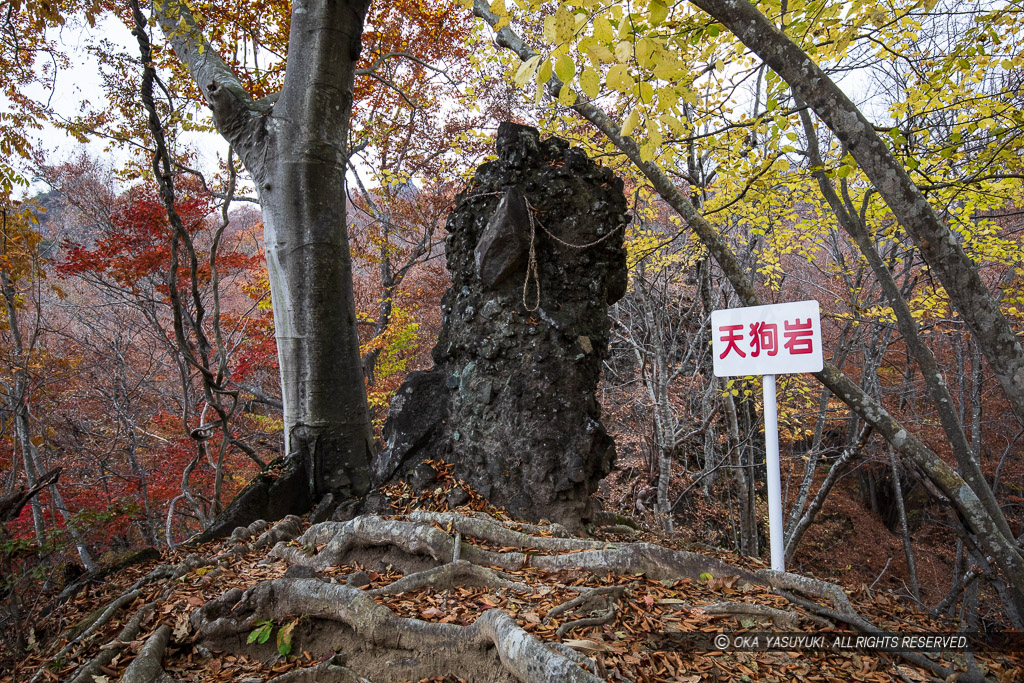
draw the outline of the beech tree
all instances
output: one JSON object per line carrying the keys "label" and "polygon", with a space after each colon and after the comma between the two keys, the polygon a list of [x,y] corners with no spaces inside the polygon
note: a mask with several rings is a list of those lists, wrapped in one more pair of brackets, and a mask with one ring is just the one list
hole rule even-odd
{"label": "beech tree", "polygon": [[360,359],[347,232],[345,178],[349,154],[349,119],[353,102],[353,86],[368,1],[360,0],[327,3],[310,0],[293,2],[286,69],[281,92],[270,101],[255,101],[202,34],[188,5],[178,0],[155,4],[156,18],[179,59],[185,63],[211,109],[218,130],[228,140],[254,180],[263,213],[267,263],[273,301],[283,397],[285,440],[290,459],[289,474],[278,481],[274,499],[253,489],[236,500],[235,509],[255,504],[252,514],[265,515],[267,503],[277,504],[276,514],[306,508],[315,497],[331,492],[345,497],[363,495],[369,488],[368,466],[373,452],[372,434]]}

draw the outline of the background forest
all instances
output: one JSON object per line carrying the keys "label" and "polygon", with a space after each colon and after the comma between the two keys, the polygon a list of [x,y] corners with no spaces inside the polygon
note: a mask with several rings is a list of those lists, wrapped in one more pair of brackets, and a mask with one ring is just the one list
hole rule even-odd
{"label": "background forest", "polygon": [[[936,476],[927,452],[968,481],[999,543],[1019,554],[1024,500],[1024,409],[1011,387],[1021,388],[1018,335],[1024,312],[1021,215],[1024,9],[1018,2],[769,0],[757,8],[855,102],[887,159],[904,170],[951,238],[940,246],[913,228],[877,169],[832,125],[827,104],[809,104],[808,86],[776,64],[769,37],[743,35],[715,0],[692,3],[402,0],[372,5],[364,30],[349,140],[348,226],[363,373],[377,436],[395,392],[409,371],[429,368],[448,276],[444,266],[445,221],[469,175],[492,154],[497,121],[514,120],[569,140],[625,179],[633,222],[626,228],[630,290],[611,310],[614,337],[599,393],[605,423],[617,442],[618,464],[597,494],[605,506],[666,537],[766,558],[767,524],[761,388],[758,378],[718,379],[711,372],[709,314],[719,308],[808,299],[820,301],[826,360],[848,381],[800,375],[778,378],[787,568],[856,586],[887,588],[923,608],[963,620],[971,631],[1022,625],[1021,585]],[[180,230],[172,229],[151,165],[150,119],[141,104],[139,46],[109,38],[116,22],[136,26],[126,5],[70,1],[8,4],[0,21],[0,71],[5,75],[0,125],[0,470],[4,496],[60,473],[2,532],[0,592],[8,634],[33,618],[42,594],[140,548],[171,549],[206,527],[261,468],[284,452],[280,378],[260,212],[251,179],[219,136],[195,84],[152,26],[158,80],[154,104],[173,165]],[[280,90],[288,46],[289,2],[192,3],[190,15],[256,102]],[[1012,337],[988,344],[978,330],[998,332],[964,278],[949,273],[941,248],[959,249]],[[98,70],[103,84],[70,117],[57,110],[74,68]],[[105,143],[111,151],[53,149],[37,139],[41,129]],[[849,395],[870,397],[895,422],[889,433],[850,406]],[[30,645],[18,635],[11,652]]]}

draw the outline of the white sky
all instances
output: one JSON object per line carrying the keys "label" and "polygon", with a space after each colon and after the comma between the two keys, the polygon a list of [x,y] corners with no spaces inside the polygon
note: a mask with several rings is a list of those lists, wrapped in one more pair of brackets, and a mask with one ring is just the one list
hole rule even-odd
{"label": "white sky", "polygon": [[[84,100],[89,100],[92,106],[97,108],[107,103],[102,88],[102,80],[99,65],[87,48],[105,39],[122,46],[131,54],[137,53],[137,44],[127,27],[113,18],[105,17],[93,28],[76,21],[69,21],[67,26],[56,29],[55,40],[65,51],[71,63],[68,69],[58,69],[56,75],[52,75],[52,63],[48,83],[32,85],[25,93],[40,102],[48,104],[59,117],[70,118],[79,114]],[[58,163],[75,155],[84,148],[93,156],[100,158],[113,167],[122,167],[130,156],[122,144],[95,137],[84,144],[60,129],[46,123],[41,131],[31,131],[29,137],[36,149],[45,151],[50,162]],[[217,154],[226,155],[227,145],[218,135],[187,133],[178,137],[197,150],[199,171],[211,173],[217,169]],[[32,179],[31,172],[23,160],[12,160],[26,178]],[[24,194],[31,194],[48,189],[45,184],[36,181]],[[0,112],[10,111],[9,103],[0,95]]]}

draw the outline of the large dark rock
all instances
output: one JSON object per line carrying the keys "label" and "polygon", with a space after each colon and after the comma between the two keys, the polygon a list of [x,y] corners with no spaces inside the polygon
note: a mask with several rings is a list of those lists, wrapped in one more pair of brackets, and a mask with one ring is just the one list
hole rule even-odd
{"label": "large dark rock", "polygon": [[[622,228],[628,219],[622,181],[559,138],[540,139],[536,129],[505,123],[498,128],[498,160],[482,165],[449,218],[446,255],[453,282],[442,301],[443,327],[433,354],[436,368],[426,373],[412,373],[399,391],[384,428],[386,447],[373,465],[377,484],[410,477],[420,461],[439,457],[455,464],[455,473],[492,502],[523,518],[547,518],[577,527],[590,513],[590,495],[612,466],[615,449],[601,422],[595,391],[606,354],[610,325],[606,307],[624,294],[627,280]],[[531,234],[538,278],[527,281]],[[530,228],[529,211],[535,212],[535,231]]]}
{"label": "large dark rock", "polygon": [[411,453],[432,450],[438,446],[433,442],[443,439],[443,428],[447,415],[450,390],[446,386],[446,376],[436,369],[430,372],[413,372],[408,375],[392,401],[388,418],[383,428],[384,448],[371,464],[371,472],[374,482],[379,483],[389,480]]}

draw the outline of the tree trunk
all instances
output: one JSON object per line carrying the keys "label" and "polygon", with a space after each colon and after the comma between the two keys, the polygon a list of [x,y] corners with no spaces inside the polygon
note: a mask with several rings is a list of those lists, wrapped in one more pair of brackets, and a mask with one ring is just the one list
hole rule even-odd
{"label": "tree trunk", "polygon": [[[372,432],[359,353],[346,222],[345,174],[348,160],[348,133],[356,62],[360,54],[362,26],[369,0],[297,0],[293,5],[285,84],[275,104],[253,101],[236,77],[203,38],[183,0],[168,0],[158,9],[160,23],[178,57],[186,63],[212,110],[217,128],[233,146],[256,183],[263,212],[265,245],[281,374],[286,449],[289,457],[285,477],[305,477],[310,497],[297,506],[304,507],[328,491],[344,497],[364,495],[369,488],[369,462],[373,451]],[[266,491],[252,492],[250,502],[266,499]]]}
{"label": "tree trunk", "polygon": [[902,226],[913,239],[974,336],[1017,415],[1024,416],[1024,351],[1014,332],[979,273],[978,267],[967,256],[951,231],[938,217],[900,163],[895,159],[870,122],[844,93],[801,48],[780,31],[748,0],[691,0],[693,4],[723,24],[789,84],[797,96],[808,104],[834,133],[874,185]]}
{"label": "tree trunk", "polygon": [[915,559],[903,497],[903,493],[900,478],[900,471],[897,454],[889,448],[889,457],[891,472],[893,479],[893,491],[898,513],[901,534],[908,570],[911,592],[915,599],[920,603],[921,596]]}

